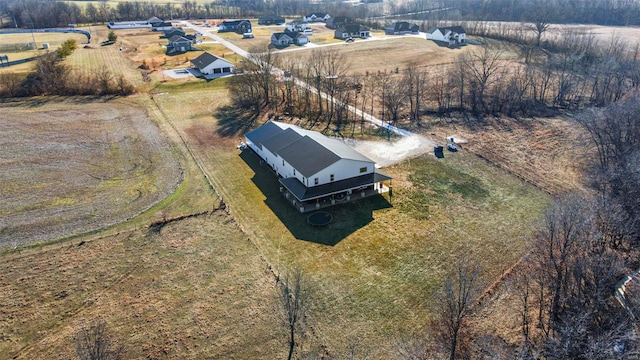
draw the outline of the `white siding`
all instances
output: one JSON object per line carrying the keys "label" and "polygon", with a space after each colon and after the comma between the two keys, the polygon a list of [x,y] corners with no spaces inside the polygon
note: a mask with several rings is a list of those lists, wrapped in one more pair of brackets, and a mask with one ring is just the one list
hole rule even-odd
{"label": "white siding", "polygon": [[[317,173],[309,177],[309,186],[314,186],[313,179],[317,177],[319,180],[319,185],[325,184],[331,182],[330,175],[334,174],[334,182],[363,175],[374,172],[374,163],[354,160],[342,159]],[[367,171],[363,173],[360,173],[360,168],[367,167]]]}
{"label": "white siding", "polygon": [[445,38],[444,34],[441,33],[439,29],[435,29],[432,34],[427,33],[427,39],[433,40],[444,41],[449,41]]}

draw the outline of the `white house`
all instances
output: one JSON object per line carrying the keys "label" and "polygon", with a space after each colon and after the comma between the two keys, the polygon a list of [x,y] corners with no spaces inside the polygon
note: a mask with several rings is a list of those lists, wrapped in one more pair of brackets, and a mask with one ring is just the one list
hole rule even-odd
{"label": "white house", "polygon": [[273,33],[271,37],[271,43],[278,47],[284,47],[293,44],[301,46],[307,44],[309,41],[307,37],[303,34],[298,32],[284,31],[286,32],[281,32]]}
{"label": "white house", "polygon": [[199,56],[191,61],[194,67],[202,74],[204,78],[211,79],[222,76],[231,74],[235,65],[232,63],[207,52],[205,52]]}
{"label": "white house", "polygon": [[246,143],[261,159],[263,163],[271,167],[279,178],[282,193],[301,213],[347,201],[375,195],[389,190],[383,183],[393,179],[376,168],[375,162],[335,139],[331,139],[317,132],[306,130],[294,125],[271,121],[246,134]]}
{"label": "white house", "polygon": [[438,42],[442,42],[446,43],[450,46],[464,44],[466,44],[466,31],[460,26],[455,26],[451,27],[434,27],[428,30],[426,37],[428,40],[432,40]]}
{"label": "white house", "polygon": [[326,22],[331,16],[325,13],[311,13],[304,16],[303,19],[306,22]]}
{"label": "white house", "polygon": [[302,20],[298,19],[297,19],[285,24],[285,31],[298,32],[305,32],[311,29],[307,23]]}

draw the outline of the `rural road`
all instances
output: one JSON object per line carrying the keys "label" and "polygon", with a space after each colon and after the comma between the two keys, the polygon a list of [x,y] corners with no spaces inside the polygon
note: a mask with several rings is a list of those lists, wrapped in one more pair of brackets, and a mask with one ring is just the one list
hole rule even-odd
{"label": "rural road", "polygon": [[[349,145],[353,147],[381,165],[386,166],[396,163],[410,157],[416,156],[430,151],[435,144],[433,140],[428,139],[425,137],[397,127],[390,124],[374,116],[352,106],[348,104],[347,109],[357,116],[379,127],[386,129],[391,132],[404,138],[396,143],[386,142],[358,142],[352,141]],[[250,61],[256,61],[250,57],[248,52],[229,41],[213,33],[207,28],[195,25],[187,21],[181,21],[182,25],[202,34],[202,36],[213,39],[237,54]],[[338,101],[329,95],[320,91],[311,85],[297,78],[294,78],[296,85],[310,90],[311,92],[319,94],[323,98],[338,104]],[[273,70],[278,76],[284,76],[284,70],[274,67]]]}

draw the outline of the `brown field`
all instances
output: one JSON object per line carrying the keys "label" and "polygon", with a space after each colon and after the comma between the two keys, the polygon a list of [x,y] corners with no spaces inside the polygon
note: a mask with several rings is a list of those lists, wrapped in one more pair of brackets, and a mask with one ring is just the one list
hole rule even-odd
{"label": "brown field", "polygon": [[504,118],[488,118],[482,121],[468,120],[466,124],[463,120],[434,118],[425,133],[433,135],[442,140],[452,136],[462,139],[467,143],[460,145],[466,150],[471,151],[524,180],[552,194],[557,195],[585,188],[584,171],[589,155],[584,153],[587,133],[569,118],[559,117],[557,118],[516,119]]}
{"label": "brown field", "polygon": [[50,98],[43,100],[35,99],[29,102],[5,103],[1,123],[4,130],[0,136],[0,147],[4,149],[0,172],[0,243],[1,247],[14,246],[49,240],[114,224],[135,216],[170,194],[181,181],[180,166],[172,154],[170,145],[144,109],[126,101],[97,102],[90,99],[69,100]]}

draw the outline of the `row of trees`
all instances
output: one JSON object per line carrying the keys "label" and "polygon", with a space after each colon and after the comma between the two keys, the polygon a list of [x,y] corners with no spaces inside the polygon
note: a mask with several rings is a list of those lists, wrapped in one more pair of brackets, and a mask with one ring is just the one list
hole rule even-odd
{"label": "row of trees", "polygon": [[59,50],[43,56],[35,62],[34,72],[25,77],[19,74],[5,72],[0,74],[0,97],[17,97],[47,95],[125,95],[132,94],[136,88],[121,74],[117,75],[105,68],[99,69],[92,73],[87,73],[74,70],[64,63],[64,59],[70,55],[76,49],[77,45],[75,39],[69,39],[62,43]]}
{"label": "row of trees", "polygon": [[[307,58],[299,62],[277,56],[270,50],[263,52],[255,50],[243,76],[235,77],[229,83],[235,103],[241,108],[252,109],[256,114],[264,107],[271,107],[295,116],[309,119],[314,124],[322,121],[327,127],[349,125],[354,132],[358,123],[363,124],[363,117],[355,115],[354,108],[373,115],[394,125],[401,121],[417,124],[423,115],[429,113],[470,112],[475,115],[489,114],[534,115],[556,109],[580,109],[590,105],[604,106],[618,100],[640,84],[640,61],[637,47],[631,48],[622,39],[614,38],[607,44],[598,44],[592,36],[568,31],[560,40],[548,42],[549,52],[529,41],[521,46],[521,62],[496,47],[484,46],[480,50],[463,53],[453,64],[435,69],[414,64],[394,71],[355,75],[349,74],[350,61],[334,49],[313,50]],[[275,72],[276,67],[287,69],[293,77],[286,77]],[[515,31],[524,39],[536,39],[535,34]],[[305,85],[294,81],[294,77],[301,79]],[[313,89],[317,89],[328,96],[324,97]]]}

